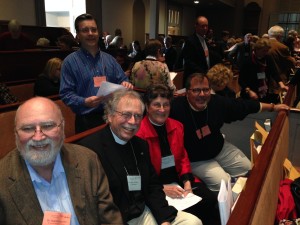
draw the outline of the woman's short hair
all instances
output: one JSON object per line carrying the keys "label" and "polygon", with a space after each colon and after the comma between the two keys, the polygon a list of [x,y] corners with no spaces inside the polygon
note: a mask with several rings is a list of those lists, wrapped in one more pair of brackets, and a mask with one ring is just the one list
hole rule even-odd
{"label": "woman's short hair", "polygon": [[207,77],[208,77],[211,88],[214,90],[219,87],[223,87],[227,86],[230,81],[231,81],[233,77],[233,73],[229,68],[224,65],[220,63],[215,65],[207,72]]}
{"label": "woman's short hair", "polygon": [[173,93],[172,89],[168,86],[161,84],[154,84],[149,86],[148,86],[144,95],[144,101],[146,105],[149,105],[152,101],[158,97],[167,98],[170,102],[173,98]]}
{"label": "woman's short hair", "polygon": [[149,39],[146,44],[145,47],[145,55],[147,56],[149,56],[147,55],[156,57],[157,55],[158,50],[161,50],[162,46],[161,42],[159,40],[155,39]]}
{"label": "woman's short hair", "polygon": [[57,57],[53,58],[52,58],[48,60],[45,66],[43,73],[50,78],[54,78],[53,75],[59,67],[60,68],[61,68],[62,60],[59,58],[55,58]]}
{"label": "woman's short hair", "polygon": [[253,49],[256,50],[258,50],[264,48],[269,48],[270,50],[271,46],[269,39],[265,38],[260,38],[260,40],[259,38],[253,46]]}

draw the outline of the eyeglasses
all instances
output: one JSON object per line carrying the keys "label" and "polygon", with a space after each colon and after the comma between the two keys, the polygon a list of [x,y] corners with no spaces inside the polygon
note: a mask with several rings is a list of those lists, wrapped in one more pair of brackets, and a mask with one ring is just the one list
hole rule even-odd
{"label": "eyeglasses", "polygon": [[88,32],[94,33],[98,32],[98,29],[95,27],[85,27],[81,29],[79,29],[80,32],[85,33],[90,33]]}
{"label": "eyeglasses", "polygon": [[161,108],[165,109],[170,107],[170,103],[166,103],[162,104],[158,103],[154,103],[150,105],[157,109],[161,109]]}
{"label": "eyeglasses", "polygon": [[31,124],[29,125],[25,125],[15,130],[20,133],[19,134],[30,137],[34,136],[37,131],[37,126],[39,126],[39,131],[45,135],[48,136],[50,136],[57,132],[56,128],[60,127],[63,123],[63,120],[58,124],[54,122],[44,122],[40,124],[36,125]]}
{"label": "eyeglasses", "polygon": [[189,89],[187,90],[191,90],[193,94],[197,94],[197,95],[201,93],[202,92],[205,94],[209,94],[211,89],[209,88],[201,88],[203,89],[199,88],[192,88],[194,89]]}
{"label": "eyeglasses", "polygon": [[130,120],[132,117],[133,116],[135,120],[136,121],[138,122],[142,120],[143,119],[143,115],[141,114],[134,114],[130,112],[121,112],[114,110],[114,111],[120,115],[124,120]]}

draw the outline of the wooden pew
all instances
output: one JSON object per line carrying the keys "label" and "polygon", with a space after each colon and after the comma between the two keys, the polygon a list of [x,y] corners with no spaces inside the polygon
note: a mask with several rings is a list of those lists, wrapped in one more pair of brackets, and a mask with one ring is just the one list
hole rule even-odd
{"label": "wooden pew", "polygon": [[[66,28],[60,27],[48,27],[40,26],[26,25],[22,25],[22,32],[26,33],[32,40],[35,44],[39,38],[43,37],[47,38],[50,42],[51,47],[52,46],[56,46],[57,38],[63,35],[70,34],[70,33]],[[9,21],[0,20],[0,32],[4,32],[8,31],[7,23],[8,25]]]}
{"label": "wooden pew", "polygon": [[12,51],[0,51],[0,65],[1,81],[4,82],[24,80],[31,79],[36,79],[39,74],[41,74],[47,62],[50,58],[57,57],[63,60],[66,56],[73,51],[62,51],[58,49],[32,49],[34,50]]}
{"label": "wooden pew", "polygon": [[34,95],[34,87],[35,79],[27,79],[29,80],[25,80],[14,82],[7,82],[6,84],[9,89],[11,94],[17,97],[17,98],[20,102],[25,101],[33,97]]}
{"label": "wooden pew", "polygon": [[76,143],[83,138],[88,136],[104,128],[107,124],[102,124],[104,125],[101,125],[91,129],[85,131],[74,135],[69,137],[65,138],[65,143]]}
{"label": "wooden pew", "polygon": [[0,113],[0,141],[1,145],[0,150],[0,159],[5,156],[8,152],[14,149],[16,145],[15,144],[14,124],[14,121],[16,110],[13,110],[8,112],[2,113]]}
{"label": "wooden pew", "polygon": [[[275,215],[277,206],[278,198],[279,183],[283,176],[283,165],[284,159],[288,157],[289,135],[289,121],[288,112],[280,111],[277,116],[268,137],[265,142],[248,179],[244,189],[241,193],[237,203],[231,215],[227,224],[230,225],[255,225],[260,224],[273,225],[275,220]],[[285,98],[285,103],[289,105],[293,102],[292,98],[294,90],[295,89],[291,86]]]}
{"label": "wooden pew", "polygon": [[71,109],[71,108],[66,105],[65,104],[62,100],[58,100],[54,101],[60,108],[65,121],[65,136],[66,138],[74,135],[75,133],[75,114]]}
{"label": "wooden pew", "polygon": [[183,88],[183,79],[184,71],[182,70],[180,71],[176,71],[177,74],[173,81],[174,85],[175,85],[177,90],[179,90]]}
{"label": "wooden pew", "polygon": [[[0,106],[0,114],[6,112],[14,110],[15,110],[25,101],[21,101],[19,102],[9,104],[1,105]],[[46,97],[54,101],[57,100],[61,99],[60,98],[59,95],[51,95],[53,96],[48,96]]]}

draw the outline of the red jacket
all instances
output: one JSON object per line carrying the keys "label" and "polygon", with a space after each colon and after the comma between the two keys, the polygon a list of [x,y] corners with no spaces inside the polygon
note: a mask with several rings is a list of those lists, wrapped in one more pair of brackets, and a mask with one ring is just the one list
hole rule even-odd
{"label": "red jacket", "polygon": [[[170,147],[175,160],[175,165],[179,178],[183,175],[188,173],[192,173],[189,159],[186,150],[184,146],[184,136],[183,125],[179,121],[169,118],[168,117],[165,123],[166,124],[167,136]],[[153,165],[157,174],[160,175],[161,167],[161,162],[162,160],[160,146],[158,136],[154,128],[149,120],[148,116],[145,116],[141,123],[140,128],[136,135],[141,138],[148,142],[151,159]],[[194,180],[199,182],[199,179]]]}

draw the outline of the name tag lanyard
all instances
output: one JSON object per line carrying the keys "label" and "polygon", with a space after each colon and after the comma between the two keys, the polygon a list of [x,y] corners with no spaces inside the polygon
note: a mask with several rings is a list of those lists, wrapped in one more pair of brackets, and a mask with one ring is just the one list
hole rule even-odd
{"label": "name tag lanyard", "polygon": [[[98,71],[97,65],[98,67],[98,63],[97,62],[96,67],[95,70],[96,68],[95,74],[97,74],[93,76],[94,82],[95,84],[95,79],[97,79],[97,77],[105,77],[105,82],[106,80],[105,67],[106,67],[103,61],[103,59],[101,51],[99,51],[99,55],[101,63],[102,74],[100,74],[100,69],[98,73],[97,71]],[[101,85],[97,86],[97,87],[101,87],[99,86]],[[101,80],[101,82],[100,85],[102,82]]]}
{"label": "name tag lanyard", "polygon": [[[165,149],[161,149],[162,158],[161,163],[161,169],[164,169],[169,168],[175,166],[175,161],[174,156],[169,145],[169,142],[167,137],[167,133],[166,129],[163,129],[161,133],[162,137],[158,139],[160,139],[163,142]],[[161,144],[161,148],[163,147]]]}
{"label": "name tag lanyard", "polygon": [[136,167],[137,170],[139,175],[129,175],[128,171],[127,170],[125,164],[124,166],[125,172],[126,170],[128,186],[129,191],[140,191],[141,189],[141,177],[139,169],[137,163],[136,155],[135,155],[133,147],[131,142],[129,141],[131,148],[132,151],[134,156]]}
{"label": "name tag lanyard", "polygon": [[199,129],[196,122],[196,121],[192,112],[192,110],[189,106],[189,109],[191,116],[193,124],[194,125],[196,134],[199,139],[201,139],[210,134],[211,133],[210,129],[208,125],[208,105],[205,110],[206,110],[206,118],[205,125],[202,127],[201,128],[199,124]]}

